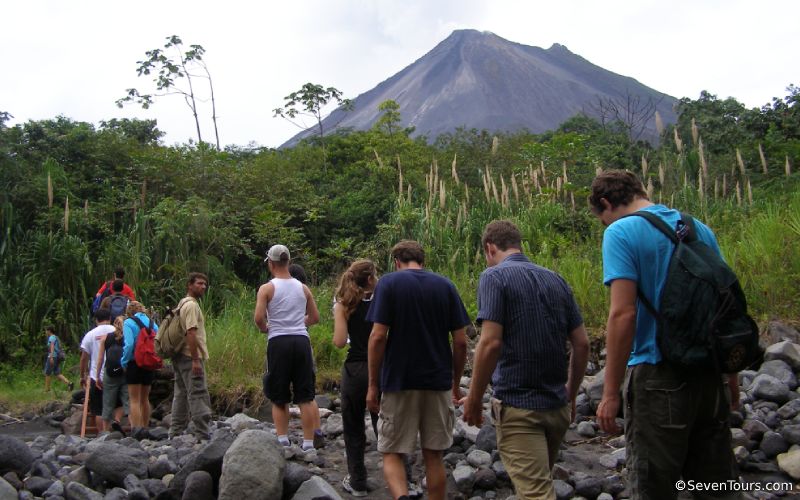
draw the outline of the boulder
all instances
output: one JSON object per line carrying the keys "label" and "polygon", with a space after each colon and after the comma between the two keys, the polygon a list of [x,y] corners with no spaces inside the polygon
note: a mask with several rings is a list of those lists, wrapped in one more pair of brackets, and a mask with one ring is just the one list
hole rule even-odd
{"label": "boulder", "polygon": [[321,499],[330,500],[344,500],[333,487],[318,476],[315,476],[304,482],[292,498],[294,500],[317,500]]}
{"label": "boulder", "polygon": [[800,447],[794,445],[789,451],[778,455],[777,459],[778,465],[782,471],[790,475],[794,480],[800,480]]}
{"label": "boulder", "polygon": [[787,385],[790,390],[795,390],[798,386],[798,381],[790,366],[785,361],[778,359],[763,362],[758,372],[760,374],[767,374],[776,378]]}
{"label": "boulder", "polygon": [[196,470],[187,477],[185,484],[185,488],[183,491],[182,500],[214,500],[213,484],[213,480],[211,476],[208,472],[201,470]]}
{"label": "boulder", "polygon": [[0,500],[17,500],[18,496],[17,490],[7,481],[3,478],[0,478]]}
{"label": "boulder", "polygon": [[196,454],[191,457],[175,475],[170,485],[170,490],[179,494],[183,489],[186,481],[191,473],[201,470],[209,473],[214,483],[218,484],[222,473],[223,461],[226,453],[233,443],[236,437],[228,431],[224,430],[216,433],[213,440],[209,442]]}
{"label": "boulder", "polygon": [[794,370],[800,369],[800,346],[788,340],[785,340],[772,345],[767,348],[765,353],[764,360],[767,361],[777,359],[785,361]]}
{"label": "boulder", "polygon": [[283,483],[284,496],[289,497],[295,493],[305,481],[311,479],[312,475],[308,468],[295,462],[286,462]]}
{"label": "boulder", "polygon": [[0,434],[0,474],[13,471],[21,475],[26,474],[35,460],[35,456],[28,446],[22,441],[12,436]]}
{"label": "boulder", "polygon": [[149,456],[145,451],[109,442],[101,444],[90,454],[86,462],[86,467],[92,472],[113,485],[122,486],[126,477],[131,474],[138,478],[147,477]]}
{"label": "boulder", "polygon": [[218,500],[240,500],[244,498],[270,500],[282,497],[285,462],[283,449],[278,442],[276,436],[268,432],[259,430],[246,430],[239,435],[224,455]]}
{"label": "boulder", "polygon": [[778,321],[771,321],[768,326],[768,335],[770,344],[775,344],[784,341],[789,341],[795,343],[800,343],[800,333],[794,328]]}
{"label": "boulder", "polygon": [[750,391],[753,397],[782,404],[789,400],[789,387],[774,376],[763,373],[757,376],[753,381],[750,387]]}

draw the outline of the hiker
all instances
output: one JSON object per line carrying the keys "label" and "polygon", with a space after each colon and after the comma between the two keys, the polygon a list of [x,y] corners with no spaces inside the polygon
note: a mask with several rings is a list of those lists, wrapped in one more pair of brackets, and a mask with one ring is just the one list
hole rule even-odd
{"label": "hiker", "polygon": [[129,414],[129,401],[128,388],[125,373],[121,363],[124,347],[123,325],[125,320],[124,316],[118,316],[113,323],[113,331],[105,336],[101,343],[97,363],[97,371],[102,374],[96,385],[103,391],[102,414],[106,429],[110,429],[124,434],[121,424],[123,416]]}
{"label": "hiker", "polygon": [[[470,425],[481,427],[483,419],[483,396],[490,379],[492,384],[491,414],[495,423],[500,457],[513,483],[517,497],[523,499],[556,498],[551,475],[566,430],[574,418],[575,399],[579,391],[588,360],[589,343],[580,312],[569,286],[557,273],[533,264],[522,251],[520,230],[512,223],[504,220],[494,220],[485,227],[481,241],[488,268],[481,274],[478,289],[478,323],[482,328],[475,354],[469,394],[464,400],[464,421]],[[567,352],[567,342],[572,345],[571,354]]]}
{"label": "hiker", "polygon": [[124,345],[121,363],[126,375],[129,397],[129,418],[131,426],[131,436],[137,439],[147,438],[151,411],[149,397],[151,386],[155,377],[155,371],[146,369],[138,366],[134,356],[137,342],[141,327],[136,321],[137,318],[145,328],[150,327],[156,333],[159,327],[146,315],[144,306],[137,301],[130,301],[126,313],[127,318],[123,324]]}
{"label": "hiker", "polygon": [[416,241],[402,240],[390,250],[396,271],[383,276],[376,286],[366,320],[373,323],[368,344],[368,378],[367,407],[371,412],[380,413],[378,449],[383,455],[384,476],[394,499],[409,495],[403,455],[414,453],[418,435],[425,464],[427,487],[430,499],[444,499],[446,491],[446,477],[442,457],[443,451],[451,446],[455,416],[454,403],[462,398],[459,383],[465,365],[467,344],[465,330],[469,320],[462,301],[453,283],[445,277],[423,269],[425,256],[423,248]]}
{"label": "hiker", "polygon": [[132,300],[136,300],[136,293],[134,293],[133,289],[125,283],[125,270],[121,265],[114,269],[114,277],[113,279],[102,284],[95,295],[95,299],[100,298],[100,302],[104,298],[103,294],[109,295],[111,292],[111,287],[116,280],[123,280],[122,294]]}
{"label": "hiker", "polygon": [[[656,342],[656,319],[637,297],[637,288],[650,304],[658,305],[661,287],[665,281],[674,244],[647,220],[639,216],[625,217],[637,211],[645,211],[655,215],[674,228],[681,216],[678,211],[650,201],[640,180],[632,173],[620,170],[601,172],[592,183],[589,203],[592,211],[605,227],[602,245],[604,284],[610,287],[610,308],[607,325],[605,378],[602,398],[597,410],[597,420],[602,430],[609,433],[621,432],[615,420],[621,407],[620,388],[624,386],[626,458],[631,497],[646,499],[673,499],[677,497],[675,483],[680,478],[707,483],[720,483],[737,479],[729,425],[730,407],[738,406],[739,388],[736,374],[727,375],[731,406],[720,400],[722,376],[709,369],[694,369],[664,361]],[[694,220],[694,228],[697,238],[719,253],[719,248],[714,233],[700,221]]]}
{"label": "hiker", "polygon": [[172,438],[185,432],[190,418],[194,425],[194,435],[200,440],[208,440],[210,436],[209,426],[212,412],[206,377],[205,367],[208,357],[204,316],[198,301],[205,294],[208,284],[207,275],[197,272],[193,272],[188,274],[187,285],[187,295],[178,303],[180,328],[186,334],[182,350],[170,359],[175,370],[174,393],[172,407],[172,420],[169,433]]}
{"label": "hiker", "polygon": [[98,366],[98,360],[106,334],[113,333],[114,328],[110,323],[110,310],[102,307],[94,313],[96,326],[85,334],[80,345],[81,352],[80,365],[80,386],[85,388],[89,383],[88,400],[89,409],[95,418],[95,423],[98,433],[106,430],[102,417],[103,409],[103,397],[102,384],[103,374],[102,365]]}
{"label": "hiker", "polygon": [[254,314],[254,320],[260,331],[268,334],[267,361],[267,371],[264,377],[264,393],[272,403],[272,415],[279,441],[285,447],[291,446],[288,437],[289,401],[299,405],[303,432],[302,450],[306,451],[315,448],[315,424],[318,418],[318,408],[315,402],[315,376],[310,342],[307,327],[319,322],[319,313],[310,289],[289,274],[290,254],[288,248],[283,245],[274,245],[269,250],[265,259],[273,279],[259,288]]}
{"label": "hiker", "polygon": [[117,317],[124,316],[126,311],[129,300],[135,300],[130,298],[124,294],[124,281],[121,279],[117,279],[112,282],[111,294],[105,297],[102,301],[100,307],[108,309],[110,313],[109,323],[113,324]]}
{"label": "hiker", "polygon": [[[368,383],[367,349],[372,323],[366,321],[366,315],[371,303],[373,291],[378,281],[376,267],[372,261],[364,259],[353,262],[341,276],[335,294],[335,303],[333,308],[334,322],[333,344],[340,349],[350,345],[341,373],[341,406],[347,463],[349,473],[342,481],[343,489],[357,497],[367,496],[367,473],[364,461],[366,441],[364,416],[366,407],[366,398]],[[370,412],[375,435],[378,436],[378,413]]]}
{"label": "hiker", "polygon": [[67,386],[71,392],[74,388],[74,383],[70,382],[61,372],[61,365],[65,358],[63,349],[62,348],[54,326],[45,326],[45,333],[47,336],[47,348],[44,365],[45,385],[45,393],[51,390],[51,377],[55,376]]}

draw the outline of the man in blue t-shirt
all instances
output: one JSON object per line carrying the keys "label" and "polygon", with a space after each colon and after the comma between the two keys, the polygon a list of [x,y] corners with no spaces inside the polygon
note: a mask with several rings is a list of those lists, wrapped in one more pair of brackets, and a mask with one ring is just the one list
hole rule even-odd
{"label": "man in blue t-shirt", "polygon": [[[660,217],[672,228],[680,219],[679,211],[650,202],[640,180],[629,171],[612,170],[599,174],[593,182],[589,201],[592,211],[606,227],[602,247],[605,285],[610,287],[610,310],[607,324],[605,380],[602,399],[597,410],[597,421],[604,432],[615,433],[621,431],[615,421],[621,405],[620,388],[624,386],[627,466],[632,498],[677,498],[675,483],[679,479],[721,483],[736,477],[728,420],[730,408],[719,401],[721,378],[712,370],[699,370],[675,365],[663,360],[656,343],[656,319],[637,298],[637,289],[657,309],[674,246],[672,242],[643,217],[625,217],[637,211],[647,211]],[[696,219],[694,225],[697,238],[720,252],[713,231]],[[732,408],[738,406],[739,392],[737,374],[727,376]]]}
{"label": "man in blue t-shirt", "polygon": [[[373,323],[368,346],[369,384],[366,403],[370,411],[380,412],[378,450],[383,454],[385,479],[394,498],[405,498],[408,494],[403,455],[414,451],[418,434],[425,463],[428,494],[430,499],[445,499],[446,479],[441,452],[451,446],[455,416],[454,403],[461,399],[459,384],[466,360],[466,340],[465,329],[469,321],[464,305],[452,282],[443,276],[424,270],[424,251],[419,243],[404,239],[394,246],[391,253],[397,271],[379,279],[366,320]],[[383,391],[380,404],[377,397]]]}

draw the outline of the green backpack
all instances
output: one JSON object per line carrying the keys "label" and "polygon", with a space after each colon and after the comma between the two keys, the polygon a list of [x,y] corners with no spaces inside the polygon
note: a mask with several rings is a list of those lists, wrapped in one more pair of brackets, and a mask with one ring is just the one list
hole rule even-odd
{"label": "green backpack", "polygon": [[763,352],[759,344],[759,328],[747,312],[746,299],[735,274],[715,250],[697,238],[693,218],[683,212],[675,230],[671,229],[663,219],[647,211],[639,211],[629,215],[643,217],[659,230],[675,244],[657,311],[639,289],[638,298],[657,320],[657,345],[664,359],[679,365],[712,369],[720,373],[734,373],[750,367],[761,360]]}
{"label": "green backpack", "polygon": [[180,304],[174,309],[170,309],[164,317],[159,325],[159,329],[154,340],[156,354],[163,359],[169,358],[173,357],[182,351],[185,344],[185,333],[181,325],[180,318],[180,310],[184,304]]}

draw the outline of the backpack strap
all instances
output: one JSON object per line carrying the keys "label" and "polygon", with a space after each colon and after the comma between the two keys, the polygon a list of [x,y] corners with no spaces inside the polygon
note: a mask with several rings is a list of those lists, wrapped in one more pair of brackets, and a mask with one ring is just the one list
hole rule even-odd
{"label": "backpack strap", "polygon": [[146,328],[143,323],[140,319],[135,316],[132,316],[131,319],[132,319],[136,322],[140,329],[146,329],[148,333],[148,334],[152,334],[152,320],[150,320],[149,324]]}

